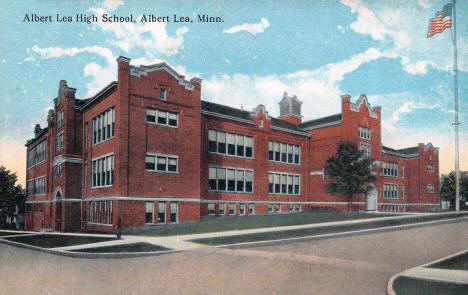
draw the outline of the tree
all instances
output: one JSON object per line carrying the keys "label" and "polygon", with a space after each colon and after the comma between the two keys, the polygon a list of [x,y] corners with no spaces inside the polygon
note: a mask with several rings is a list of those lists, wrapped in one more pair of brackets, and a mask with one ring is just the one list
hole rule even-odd
{"label": "tree", "polygon": [[364,156],[363,151],[359,151],[353,143],[339,143],[337,146],[337,153],[331,157],[326,162],[325,167],[327,175],[331,178],[331,183],[325,188],[329,192],[341,196],[348,201],[348,213],[349,211],[352,197],[357,194],[366,194],[373,188],[369,184],[376,179],[371,173],[372,171],[372,158]]}
{"label": "tree", "polygon": [[[455,171],[451,171],[448,175],[441,175],[440,192],[440,197],[446,201],[450,201],[453,206],[455,202],[456,191],[455,189],[456,187],[456,175]],[[460,201],[464,200],[468,200],[468,172],[460,172],[460,193],[459,191],[460,197]]]}
{"label": "tree", "polygon": [[8,215],[12,216],[16,211],[17,207],[22,213],[24,210],[25,196],[21,185],[16,185],[17,179],[16,173],[12,173],[3,166],[0,166],[0,225],[4,224],[5,220]]}

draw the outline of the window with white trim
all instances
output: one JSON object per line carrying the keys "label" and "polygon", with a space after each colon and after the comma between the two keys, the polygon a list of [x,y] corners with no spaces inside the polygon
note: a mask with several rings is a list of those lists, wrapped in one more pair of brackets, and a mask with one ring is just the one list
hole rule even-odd
{"label": "window with white trim", "polygon": [[225,215],[226,204],[219,204],[218,213],[218,215]]}
{"label": "window with white trim", "polygon": [[35,147],[36,151],[36,164],[38,164],[46,160],[46,150],[47,142],[48,141],[44,140]]}
{"label": "window with white trim", "polygon": [[429,184],[427,186],[427,192],[430,193],[434,193],[435,192],[434,187],[433,185]]}
{"label": "window with white trim", "polygon": [[93,146],[114,137],[115,127],[115,108],[113,107],[93,118],[92,122],[93,134]]}
{"label": "window with white trim", "polygon": [[401,190],[401,198],[404,199],[405,199],[405,187],[406,186],[402,185]]}
{"label": "window with white trim", "polygon": [[164,224],[166,221],[166,203],[164,202],[158,202],[158,223]]}
{"label": "window with white trim", "polygon": [[297,145],[286,144],[273,141],[269,141],[268,148],[269,148],[268,155],[269,161],[300,165],[300,147]]}
{"label": "window with white trim", "polygon": [[28,169],[34,166],[35,164],[35,157],[36,151],[35,153],[35,148],[32,149],[27,152],[27,167]]}
{"label": "window with white trim", "polygon": [[246,209],[246,205],[241,203],[239,206],[239,215],[245,215]]}
{"label": "window with white trim", "polygon": [[371,138],[371,129],[363,127],[359,127],[359,137],[362,139],[370,140]]}
{"label": "window with white trim", "polygon": [[56,143],[56,150],[58,150],[62,149],[64,145],[63,138],[63,132],[59,134],[55,137],[57,138]]}
{"label": "window with white trim", "polygon": [[434,172],[434,166],[432,165],[427,165],[427,171],[430,172]]}
{"label": "window with white trim", "polygon": [[160,88],[160,100],[166,100],[167,98],[167,90],[164,88]]}
{"label": "window with white trim", "polygon": [[268,190],[270,194],[298,195],[300,194],[300,175],[294,174],[289,174],[270,172],[268,176],[269,181]]}
{"label": "window with white trim", "polygon": [[382,175],[385,176],[394,177],[398,177],[398,171],[399,169],[398,164],[385,162],[382,162]]}
{"label": "window with white trim", "polygon": [[358,150],[363,152],[363,156],[369,158],[371,157],[371,146],[368,144],[358,143]]}
{"label": "window with white trim", "polygon": [[57,117],[57,130],[61,129],[64,125],[64,110],[62,110],[58,112]]}
{"label": "window with white trim", "polygon": [[27,181],[26,186],[26,192],[27,196],[33,196],[34,194],[34,185],[35,181],[33,180],[29,181]]}
{"label": "window with white trim", "polygon": [[399,190],[398,185],[394,184],[383,184],[383,191],[382,189],[383,194],[383,198],[388,199],[398,199]]}
{"label": "window with white trim", "polygon": [[161,110],[149,108],[147,108],[146,111],[146,122],[149,123],[165,126],[176,127],[178,127],[178,114],[174,112],[172,112]]}
{"label": "window with white trim", "polygon": [[114,183],[114,155],[110,155],[103,157],[99,158],[92,161],[92,187],[95,188],[108,186],[112,186]]}
{"label": "window with white trim", "polygon": [[88,222],[92,223],[112,225],[113,221],[113,201],[91,201],[89,203]]}
{"label": "window with white trim", "polygon": [[248,214],[250,215],[254,215],[255,213],[255,205],[253,204],[249,204],[248,207]]}
{"label": "window with white trim", "polygon": [[63,163],[60,163],[56,165],[52,168],[54,168],[54,172],[55,178],[57,178],[61,177],[62,173],[62,169]]}
{"label": "window with white trim", "polygon": [[178,221],[178,215],[177,217],[178,211],[178,203],[176,202],[171,202],[170,205],[170,222],[173,223],[177,223]]}
{"label": "window with white trim", "polygon": [[154,202],[145,202],[145,223],[148,224],[153,224],[154,222]]}
{"label": "window with white trim", "polygon": [[176,173],[178,172],[178,157],[176,156],[171,156],[152,154],[147,154],[145,159],[145,166],[146,170],[151,171],[161,172]]}
{"label": "window with white trim", "polygon": [[215,215],[215,204],[211,203],[209,203],[208,206],[208,215]]}
{"label": "window with white trim", "polygon": [[253,170],[248,170],[231,168],[213,167],[209,167],[209,175],[208,189],[211,191],[224,191],[234,193],[253,193]]}
{"label": "window with white trim", "polygon": [[235,215],[235,209],[236,205],[232,204],[229,204],[229,215]]}
{"label": "window with white trim", "polygon": [[45,190],[46,178],[44,177],[39,178],[35,179],[35,195],[43,195],[45,194]]}
{"label": "window with white trim", "polygon": [[252,136],[248,136],[220,131],[213,130],[209,130],[208,133],[209,149],[208,147],[210,153],[214,153],[231,156],[235,156],[247,158],[253,158],[253,151],[254,145]]}

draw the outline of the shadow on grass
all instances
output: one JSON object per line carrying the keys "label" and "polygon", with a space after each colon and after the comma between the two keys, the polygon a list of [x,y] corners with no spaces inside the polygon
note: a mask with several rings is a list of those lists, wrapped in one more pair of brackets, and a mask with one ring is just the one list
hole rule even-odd
{"label": "shadow on grass", "polygon": [[180,235],[237,230],[274,227],[281,226],[299,225],[328,222],[362,219],[381,217],[388,217],[392,215],[388,214],[373,214],[352,212],[350,213],[328,210],[315,210],[310,211],[287,214],[256,215],[246,216],[226,216],[222,217],[208,216],[202,218],[200,222],[149,228],[141,229],[134,229],[126,230],[127,234],[151,236],[163,236]]}
{"label": "shadow on grass", "polygon": [[4,238],[7,240],[39,247],[46,248],[50,248],[70,246],[77,245],[93,243],[115,240],[115,238],[96,237],[88,236],[75,236],[65,235],[43,234],[38,235],[26,236],[16,237],[12,237]]}
{"label": "shadow on grass", "polygon": [[70,252],[101,253],[111,253],[134,252],[156,252],[160,251],[171,250],[171,249],[151,244],[147,243],[132,243],[134,244],[129,244],[109,246],[93,248],[79,249]]}
{"label": "shadow on grass", "polygon": [[438,295],[442,294],[449,295],[453,295],[468,294],[468,284],[457,284],[444,282],[440,282],[420,279],[412,278],[401,276],[396,279],[393,284],[393,289],[397,295]]}

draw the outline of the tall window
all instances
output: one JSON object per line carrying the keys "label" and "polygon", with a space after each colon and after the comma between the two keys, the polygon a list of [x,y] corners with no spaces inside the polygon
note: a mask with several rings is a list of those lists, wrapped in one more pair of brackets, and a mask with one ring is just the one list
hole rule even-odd
{"label": "tall window", "polygon": [[370,158],[371,156],[371,146],[368,144],[359,143],[358,146],[358,150],[362,151],[363,152],[363,156],[366,157]]}
{"label": "tall window", "polygon": [[248,207],[248,211],[249,215],[253,215],[255,214],[254,207],[256,205],[252,204],[249,204]]}
{"label": "tall window", "polygon": [[165,218],[166,212],[166,203],[164,202],[158,202],[158,223],[165,223],[166,221],[166,216]]}
{"label": "tall window", "polygon": [[62,149],[64,145],[63,140],[63,132],[59,134],[58,134],[56,138],[57,138],[56,143],[56,150],[58,150]]}
{"label": "tall window", "polygon": [[398,199],[399,191],[399,189],[398,185],[392,184],[383,184],[383,197],[387,199]]}
{"label": "tall window", "polygon": [[45,186],[46,178],[44,177],[39,178],[35,179],[35,195],[44,195],[45,193]]}
{"label": "tall window", "polygon": [[287,174],[271,172],[268,175],[269,182],[268,187],[269,194],[300,195],[300,175],[292,174]]}
{"label": "tall window", "polygon": [[146,170],[152,171],[163,172],[178,172],[178,160],[177,156],[155,155],[147,154],[146,157],[145,164]]}
{"label": "tall window", "polygon": [[34,185],[35,181],[33,180],[29,181],[27,181],[26,186],[26,192],[27,196],[31,196],[34,195]]}
{"label": "tall window", "polygon": [[109,155],[92,161],[92,187],[94,188],[108,186],[112,186],[114,183],[114,155]]}
{"label": "tall window", "polygon": [[215,204],[211,203],[209,204],[208,205],[208,215],[215,215]]}
{"label": "tall window", "polygon": [[268,157],[270,161],[282,162],[292,164],[300,164],[300,147],[297,145],[286,144],[280,143],[273,141],[269,141],[269,146],[268,144],[269,150]]}
{"label": "tall window", "polygon": [[92,121],[93,135],[93,144],[98,144],[107,140],[114,137],[115,121],[115,109],[116,108],[112,107],[94,118]]}
{"label": "tall window", "polygon": [[210,167],[209,172],[208,189],[211,191],[225,191],[235,193],[253,193],[253,171],[249,170],[228,168],[214,167]]}
{"label": "tall window", "polygon": [[368,128],[363,127],[359,127],[359,137],[362,139],[370,140],[371,138],[371,130]]}
{"label": "tall window", "polygon": [[32,149],[27,152],[27,168],[30,168],[34,166],[35,164],[35,157],[36,151],[35,153],[35,148]]}
{"label": "tall window", "polygon": [[64,125],[64,111],[62,110],[58,112],[57,117],[57,130],[61,129]]}
{"label": "tall window", "polygon": [[91,201],[89,204],[88,221],[92,223],[105,224],[112,224],[113,222],[113,201]]}
{"label": "tall window", "polygon": [[383,162],[382,165],[382,174],[383,176],[398,177],[398,164]]}
{"label": "tall window", "polygon": [[154,223],[154,214],[153,216],[154,210],[154,202],[145,202],[145,222],[146,224],[150,224]]}
{"label": "tall window", "polygon": [[167,92],[165,88],[160,88],[160,99],[162,100],[166,100],[167,98]]}
{"label": "tall window", "polygon": [[166,111],[149,108],[147,109],[146,110],[146,122],[148,123],[160,125],[173,127],[177,127],[178,125],[178,114],[173,112],[170,112]]}
{"label": "tall window", "polygon": [[208,132],[209,152],[221,154],[226,155],[236,156],[249,158],[253,158],[253,137],[223,132],[221,131],[209,130]]}
{"label": "tall window", "polygon": [[36,164],[38,164],[42,162],[46,159],[46,148],[47,144],[46,140],[44,140],[36,146]]}
{"label": "tall window", "polygon": [[434,187],[433,185],[429,184],[427,186],[427,192],[430,193],[434,193],[435,192]]}

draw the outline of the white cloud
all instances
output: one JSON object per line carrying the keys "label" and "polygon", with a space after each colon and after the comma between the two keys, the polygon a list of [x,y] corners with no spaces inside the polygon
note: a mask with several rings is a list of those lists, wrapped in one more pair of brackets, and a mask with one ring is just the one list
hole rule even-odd
{"label": "white cloud", "polygon": [[345,32],[345,28],[342,27],[344,26],[338,25],[337,24],[337,28],[343,35]]}
{"label": "white cloud", "polygon": [[428,8],[431,7],[431,3],[426,3],[426,0],[418,0],[417,3],[420,6],[424,8]]}
{"label": "white cloud", "polygon": [[440,109],[440,104],[429,105],[422,103],[416,103],[412,101],[408,102],[406,102],[395,111],[393,113],[390,119],[382,122],[383,127],[389,132],[393,132],[397,129],[393,126],[401,119],[402,115],[411,113],[415,110],[421,109],[425,109],[432,110],[438,108]]}
{"label": "white cloud", "polygon": [[106,9],[111,11],[116,9],[120,6],[124,4],[124,1],[122,0],[105,0],[103,4],[103,7]]}
{"label": "white cloud", "polygon": [[223,30],[223,33],[232,34],[243,31],[245,31],[253,35],[260,34],[258,33],[263,33],[270,25],[269,21],[265,18],[262,18],[260,22],[258,23],[248,24],[250,23],[245,23],[241,25],[234,26],[228,29]]}
{"label": "white cloud", "polygon": [[5,64],[6,63],[6,59],[2,59],[2,64]]}
{"label": "white cloud", "polygon": [[[176,36],[174,37],[169,36],[166,30],[166,23],[150,22],[139,22],[141,16],[137,16],[137,23],[123,22],[97,22],[92,25],[111,35],[110,39],[108,41],[109,43],[118,47],[124,51],[129,52],[134,48],[139,48],[143,49],[148,57],[151,58],[155,57],[158,52],[168,56],[172,56],[177,54],[182,45],[184,40],[183,35],[188,32],[188,27],[181,27],[176,30]],[[103,14],[109,12],[104,8],[90,8],[90,11],[97,15],[99,20]]]}

